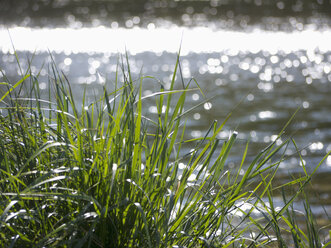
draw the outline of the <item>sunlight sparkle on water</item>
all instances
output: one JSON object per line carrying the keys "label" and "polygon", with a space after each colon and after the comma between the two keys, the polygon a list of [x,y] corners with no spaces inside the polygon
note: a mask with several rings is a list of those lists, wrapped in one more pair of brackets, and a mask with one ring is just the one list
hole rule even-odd
{"label": "sunlight sparkle on water", "polygon": [[276,117],[276,113],[271,111],[260,111],[258,115],[260,119],[267,119]]}
{"label": "sunlight sparkle on water", "polygon": [[[313,30],[297,31],[291,33],[279,32],[269,32],[260,30],[256,30],[247,33],[243,32],[218,30],[214,31],[210,29],[202,27],[189,29],[180,27],[148,29],[135,27],[131,29],[120,28],[112,29],[101,26],[97,27],[76,29],[69,28],[41,29],[34,29],[22,27],[9,28],[10,37],[6,28],[0,26],[0,47],[3,53],[12,51],[11,37],[16,50],[38,51],[73,52],[71,53],[86,52],[111,52],[118,53],[127,50],[133,54],[147,51],[156,52],[178,52],[180,45],[182,56],[192,51],[197,52],[217,52],[226,50],[230,50],[234,52],[243,51],[249,51],[253,52],[264,51],[268,51],[272,54],[280,50],[287,52],[295,51],[303,49],[310,50],[309,60],[319,60],[314,55],[313,50],[317,48],[321,51],[331,51],[331,30],[321,32]],[[213,66],[217,66],[220,61],[217,58],[208,62]],[[271,59],[273,63],[278,63],[278,58],[275,54]],[[225,62],[228,58],[222,57],[221,62]],[[244,64],[244,68],[248,67]]]}
{"label": "sunlight sparkle on water", "polygon": [[327,163],[327,166],[331,167],[331,156],[330,154],[327,158],[326,165]]}

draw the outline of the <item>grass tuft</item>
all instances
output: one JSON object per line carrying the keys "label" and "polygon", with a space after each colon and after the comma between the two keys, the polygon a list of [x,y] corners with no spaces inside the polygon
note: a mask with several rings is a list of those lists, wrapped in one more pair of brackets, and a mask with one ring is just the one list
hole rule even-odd
{"label": "grass tuft", "polygon": [[[186,114],[193,109],[184,110],[186,97],[192,90],[202,90],[194,80],[187,83],[181,78],[177,87],[176,76],[181,74],[179,56],[175,66],[169,91],[165,91],[161,84],[159,91],[147,96],[142,97],[142,87],[147,77],[142,76],[137,80],[133,80],[127,60],[119,64],[113,85],[115,89],[110,90],[105,86],[101,95],[91,102],[84,91],[82,103],[76,103],[67,77],[59,72],[54,62],[50,65],[49,90],[46,100],[40,95],[38,78],[28,69],[19,82],[12,84],[8,79],[0,84],[5,89],[0,99],[1,106],[0,123],[0,186],[1,190],[0,217],[0,243],[5,247],[327,247],[331,241],[323,241],[304,190],[321,163],[309,174],[303,164],[304,174],[282,185],[274,182],[280,163],[286,159],[285,152],[288,145],[292,144],[297,147],[291,137],[280,144],[275,141],[261,151],[251,160],[247,160],[248,142],[242,154],[242,159],[236,167],[230,170],[227,165],[237,137],[237,132],[233,132],[227,141],[217,138],[231,114],[221,123],[213,123],[202,139],[184,140]],[[157,116],[147,116],[143,108],[145,99],[156,101]],[[294,204],[302,196],[304,200],[304,213],[297,213]],[[274,194],[282,191],[283,207],[276,206]],[[188,153],[182,148],[188,144],[193,148]],[[299,223],[298,218],[303,215],[306,226]],[[191,86],[192,81],[196,85],[196,89]],[[22,87],[25,93],[23,98],[21,91]],[[280,130],[279,139],[284,130]]]}

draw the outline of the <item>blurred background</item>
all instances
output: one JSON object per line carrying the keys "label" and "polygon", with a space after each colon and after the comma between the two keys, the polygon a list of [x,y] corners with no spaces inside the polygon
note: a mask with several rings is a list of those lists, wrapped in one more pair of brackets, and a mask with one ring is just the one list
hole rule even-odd
{"label": "blurred background", "polygon": [[281,30],[285,31],[302,30],[309,26],[321,29],[328,29],[330,24],[331,5],[329,0],[246,0],[183,0],[171,1],[161,0],[157,1],[143,0],[49,0],[0,0],[0,16],[1,24],[10,26],[51,27],[72,27],[77,28],[104,25],[108,27],[116,22],[119,27],[132,28],[133,26],[146,27],[152,22],[159,27],[173,24],[192,27],[203,25],[209,25],[225,29],[248,31],[256,26],[265,30],[277,31]]}
{"label": "blurred background", "polygon": [[[57,65],[68,77],[76,94],[76,100],[81,101],[83,87],[88,87],[88,96],[92,99],[100,93],[104,83],[114,81],[117,64],[122,54],[127,50],[132,73],[137,79],[140,74],[153,76],[159,80],[148,79],[144,81],[144,96],[160,89],[160,84],[168,89],[176,61],[177,53],[181,47],[181,66],[183,79],[186,84],[192,77],[196,79],[206,96],[197,91],[189,95],[187,108],[206,101],[187,116],[187,139],[202,137],[214,120],[222,122],[228,113],[233,111],[233,116],[219,135],[219,139],[227,139],[232,131],[238,131],[238,152],[232,155],[228,167],[235,167],[241,159],[243,146],[250,140],[249,158],[255,155],[276,138],[279,132],[297,108],[301,108],[292,124],[288,129],[284,138],[293,137],[298,144],[303,161],[309,169],[313,170],[327,152],[331,150],[331,0],[270,0],[154,1],[138,0],[127,1],[39,0],[0,0],[0,81],[4,81],[5,76],[14,82],[30,66],[34,73],[40,73],[40,90],[48,93],[48,65],[51,53]],[[315,213],[323,215],[325,210],[331,212],[331,155],[322,164],[313,187],[312,198]],[[280,181],[292,173],[302,172],[301,160],[291,145],[286,152],[289,158],[281,164]],[[155,102],[146,102],[145,111],[152,116],[157,112]],[[14,47],[20,62],[20,68],[16,62]],[[178,77],[177,82],[180,88],[182,80]]]}

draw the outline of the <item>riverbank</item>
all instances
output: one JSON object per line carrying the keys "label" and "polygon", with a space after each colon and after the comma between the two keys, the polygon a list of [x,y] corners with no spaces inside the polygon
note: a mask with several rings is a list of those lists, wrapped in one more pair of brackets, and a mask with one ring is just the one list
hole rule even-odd
{"label": "riverbank", "polygon": [[[38,74],[29,70],[22,72],[22,79],[14,83],[9,82],[4,75],[1,85],[0,146],[2,156],[0,162],[0,184],[2,201],[0,207],[1,230],[0,235],[1,243],[6,246],[67,247],[198,247],[202,246],[217,247],[326,247],[331,244],[329,235],[330,225],[318,226],[309,205],[309,197],[306,193],[314,175],[328,154],[315,165],[306,167],[297,147],[296,155],[301,163],[301,173],[281,184],[274,181],[281,163],[289,158],[286,153],[288,145],[298,147],[293,139],[282,136],[294,116],[286,123],[283,130],[251,159],[247,159],[248,141],[241,152],[241,161],[230,161],[238,134],[235,130],[226,138],[220,138],[219,134],[231,117],[231,113],[221,122],[211,122],[208,130],[200,137],[189,139],[184,138],[186,122],[191,112],[198,106],[207,103],[208,99],[198,103],[193,108],[185,108],[186,99],[196,92],[203,93],[198,82],[182,78],[178,58],[167,90],[157,79],[144,76],[136,78],[131,75],[128,60],[124,57],[118,65],[113,78],[102,85],[103,93],[95,95],[94,100],[85,96],[89,93],[84,90],[81,103],[77,104],[66,75],[59,71],[54,63],[49,64],[48,98],[41,97]],[[154,80],[159,90],[143,96],[142,87],[144,80]],[[155,102],[155,115],[144,111],[146,100]],[[296,211],[298,205],[302,206],[303,211]],[[108,84],[112,85],[110,92]]]}

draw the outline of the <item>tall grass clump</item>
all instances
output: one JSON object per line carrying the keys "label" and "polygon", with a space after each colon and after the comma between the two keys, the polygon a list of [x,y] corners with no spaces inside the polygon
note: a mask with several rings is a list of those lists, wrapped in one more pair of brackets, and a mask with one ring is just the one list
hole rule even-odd
{"label": "tall grass clump", "polygon": [[[180,75],[180,61],[178,57],[169,91],[160,86],[160,90],[148,96],[142,96],[142,88],[146,76],[133,81],[128,62],[119,63],[111,92],[105,85],[101,96],[89,103],[85,90],[82,104],[75,102],[71,88],[66,76],[59,72],[54,64],[49,65],[49,90],[47,99],[41,95],[38,78],[29,68],[14,85],[3,75],[4,80],[1,84],[0,147],[0,196],[0,244],[4,247],[326,247],[331,244],[322,239],[309,206],[309,201],[305,201],[305,213],[298,213],[294,208],[294,202],[300,197],[304,197],[303,193],[320,163],[310,175],[303,165],[303,174],[282,185],[275,186],[274,179],[280,163],[286,159],[285,152],[287,145],[296,143],[289,137],[280,143],[275,141],[261,151],[257,151],[254,159],[247,159],[248,143],[242,153],[242,160],[232,170],[226,165],[238,135],[234,131],[226,141],[217,137],[231,114],[221,123],[213,122],[203,138],[190,140],[184,139],[186,114],[192,109],[184,110],[185,98],[193,90],[201,90],[196,82],[193,86],[182,81],[177,85],[176,75]],[[144,100],[154,100],[158,110],[156,117],[144,113]],[[273,194],[277,191],[283,192],[283,206],[275,207]],[[297,223],[303,215],[307,228]],[[188,144],[192,149],[188,152],[182,148]]]}

